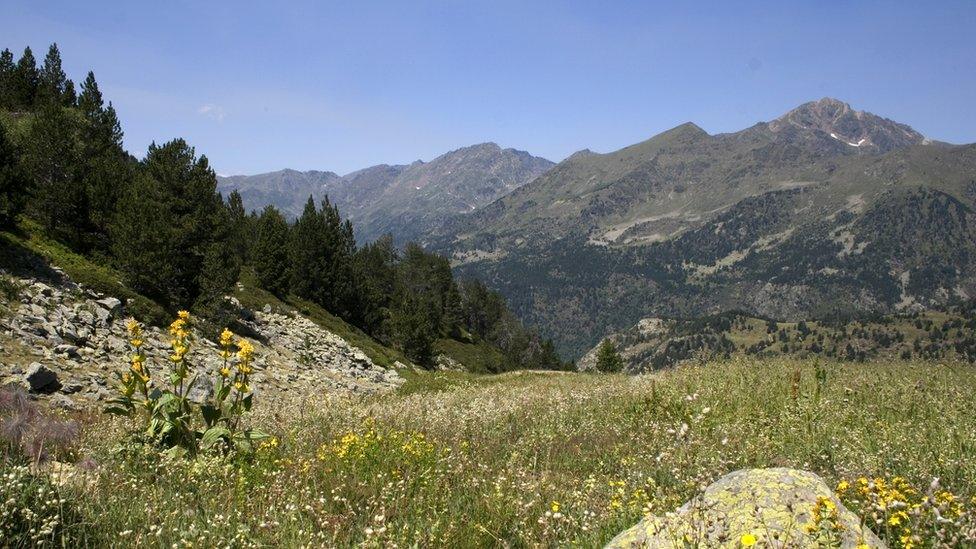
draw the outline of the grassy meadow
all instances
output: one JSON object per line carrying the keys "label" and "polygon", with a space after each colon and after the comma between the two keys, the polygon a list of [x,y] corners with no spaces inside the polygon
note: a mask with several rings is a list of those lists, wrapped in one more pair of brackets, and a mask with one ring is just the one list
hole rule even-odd
{"label": "grassy meadow", "polygon": [[[859,477],[903,484],[923,495],[937,477],[939,497],[952,499],[959,531],[973,526],[972,498],[976,493],[976,380],[972,366],[925,363],[829,364],[784,359],[766,362],[735,358],[642,376],[523,372],[489,376],[454,373],[411,373],[399,393],[361,401],[335,400],[324,396],[284,409],[257,408],[250,421],[276,435],[250,457],[168,460],[145,448],[125,443],[126,419],[88,417],[73,457],[80,461],[69,478],[54,483],[23,468],[6,466],[0,520],[8,544],[102,545],[167,547],[222,546],[511,547],[599,546],[646,514],[670,512],[721,475],[745,467],[787,466],[815,471],[833,485],[845,481],[855,486]],[[873,520],[869,506],[850,502],[892,546],[927,546],[943,525],[920,513],[891,526],[885,515]],[[24,506],[34,515],[25,522]]]}

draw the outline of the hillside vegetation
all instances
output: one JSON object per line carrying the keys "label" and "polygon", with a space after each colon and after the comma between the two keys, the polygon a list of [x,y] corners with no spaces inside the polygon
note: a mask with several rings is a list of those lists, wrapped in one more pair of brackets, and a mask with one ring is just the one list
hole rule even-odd
{"label": "hillside vegetation", "polygon": [[[91,71],[77,92],[62,67],[60,50],[53,43],[40,68],[28,47],[16,62],[9,48],[0,54],[0,225],[7,248],[38,254],[93,290],[130,301],[130,313],[151,324],[162,325],[178,310],[193,311],[213,341],[224,327],[238,327],[241,314],[227,299],[244,272],[250,289],[264,291],[264,303],[249,302],[256,309],[270,301],[283,302],[351,338],[387,366],[403,358],[429,368],[436,364],[435,342],[462,352],[467,344],[491,349],[491,365],[479,364],[478,368],[499,371],[525,367],[566,368],[551,344],[519,321],[500,297],[475,279],[456,279],[446,259],[409,244],[401,252],[391,236],[360,246],[351,224],[326,197],[305,196],[301,214],[291,221],[273,206],[247,213],[241,193],[231,192],[225,198],[217,191],[217,177],[207,158],[181,138],[150,145],[142,161],[123,150],[123,132],[113,105],[104,98]],[[501,165],[514,164],[518,182],[501,176],[501,187],[515,186],[546,166],[546,161],[490,146],[456,154],[483,159],[491,172],[494,155],[502,155]],[[477,177],[444,160],[427,168],[454,174],[455,183],[472,185]],[[11,252],[11,262],[0,264],[1,270],[10,270],[18,253]]]}
{"label": "hillside vegetation", "polygon": [[[951,308],[946,312],[917,312],[857,319],[841,318],[816,321],[780,322],[770,319],[762,319],[739,313],[726,313],[687,320],[650,318],[641,320],[634,327],[606,338],[626,362],[626,371],[633,373],[665,368],[686,360],[737,354],[766,358],[781,356],[804,358],[823,357],[833,360],[857,362],[920,358],[930,360],[976,361],[976,318],[971,305]],[[590,350],[577,364],[579,369],[592,370],[596,362],[599,346]]]}
{"label": "hillside vegetation", "polygon": [[733,310],[789,321],[943,308],[976,297],[976,179],[976,145],[953,146],[928,140],[910,128],[852,108],[838,100],[824,99],[802,105],[777,119],[733,133],[711,135],[689,122],[621,150],[601,154],[585,151],[569,157],[533,181],[485,207],[447,224],[425,240],[430,247],[450,256],[458,272],[486,280],[510,300],[517,313],[554,340],[567,356],[578,356],[611,332],[624,330],[646,317],[690,318]]}
{"label": "hillside vegetation", "polygon": [[[293,410],[276,410],[251,419],[253,424],[274,434],[251,458],[231,460],[218,457],[176,462],[133,448],[118,452],[120,424],[105,419],[86,429],[74,455],[90,457],[89,471],[78,470],[59,487],[17,471],[20,480],[64,501],[58,507],[38,507],[32,491],[19,492],[4,504],[5,516],[16,516],[29,506],[39,513],[32,524],[58,519],[45,538],[63,544],[293,546],[567,546],[598,547],[646,514],[673,510],[718,476],[745,467],[789,466],[814,471],[841,487],[841,497],[892,547],[939,546],[938,536],[973,535],[976,464],[971,458],[976,445],[976,377],[971,366],[910,362],[856,365],[787,360],[762,361],[738,358],[638,377],[559,373],[513,373],[487,377],[447,373],[424,374],[401,387],[402,394],[361,401],[322,399]],[[899,507],[880,512],[857,502],[866,497],[855,488],[860,477],[901,487],[903,499],[920,499],[938,477],[934,496],[954,502],[941,524],[926,512],[889,521]]]}

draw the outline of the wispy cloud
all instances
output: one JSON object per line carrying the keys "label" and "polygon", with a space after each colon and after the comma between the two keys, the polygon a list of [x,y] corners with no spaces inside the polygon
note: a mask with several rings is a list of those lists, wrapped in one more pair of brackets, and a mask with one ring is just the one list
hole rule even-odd
{"label": "wispy cloud", "polygon": [[212,119],[218,122],[222,122],[227,114],[221,106],[213,104],[206,104],[201,106],[197,109],[197,113],[201,115]]}

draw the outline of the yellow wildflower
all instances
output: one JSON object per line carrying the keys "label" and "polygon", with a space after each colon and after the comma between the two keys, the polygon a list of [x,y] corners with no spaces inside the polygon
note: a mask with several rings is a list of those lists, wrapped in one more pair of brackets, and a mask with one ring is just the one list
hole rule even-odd
{"label": "yellow wildflower", "polygon": [[237,355],[239,360],[243,363],[248,362],[252,358],[254,350],[252,345],[249,341],[241,339],[238,343],[238,347],[239,349]]}
{"label": "yellow wildflower", "polygon": [[758,540],[756,536],[751,533],[747,533],[742,535],[740,539],[740,544],[744,547],[750,547],[755,546]]}

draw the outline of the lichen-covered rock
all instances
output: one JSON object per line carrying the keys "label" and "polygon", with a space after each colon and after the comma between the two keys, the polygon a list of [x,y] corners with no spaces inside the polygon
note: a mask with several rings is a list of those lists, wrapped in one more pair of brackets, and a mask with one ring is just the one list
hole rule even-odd
{"label": "lichen-covered rock", "polygon": [[756,547],[813,548],[828,546],[854,549],[860,547],[881,548],[886,546],[855,515],[844,507],[833,492],[819,476],[809,472],[783,468],[738,470],[725,476],[706,488],[703,494],[687,503],[675,512],[660,516],[650,516],[617,536],[607,545],[607,549],[695,547],[741,547],[744,535],[749,542],[756,540]]}

